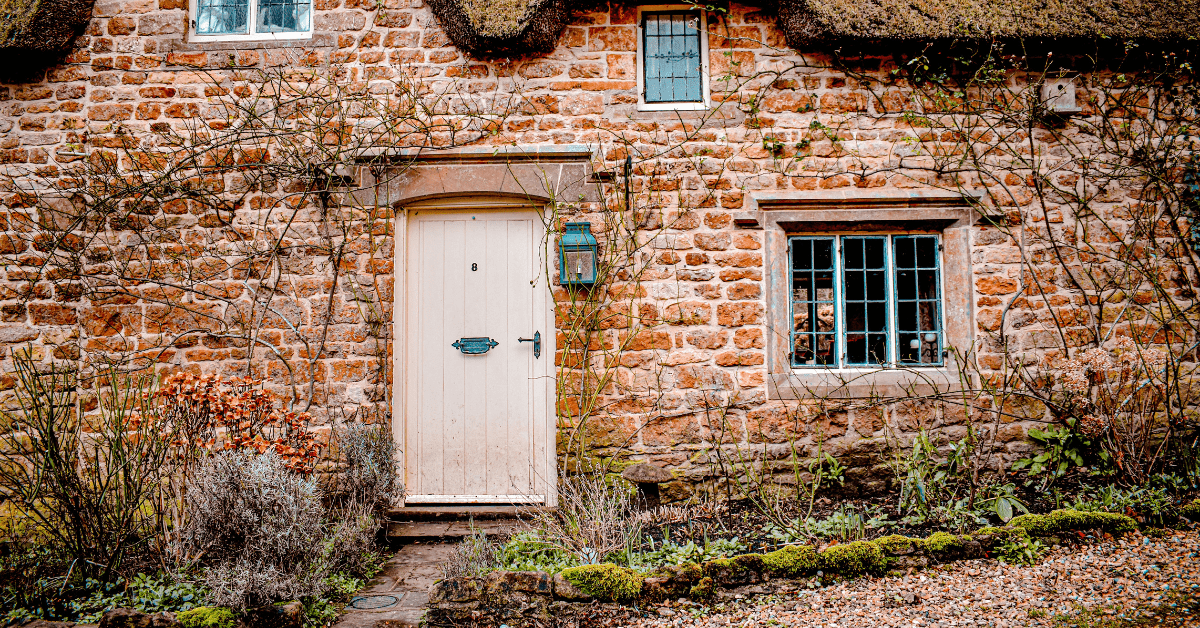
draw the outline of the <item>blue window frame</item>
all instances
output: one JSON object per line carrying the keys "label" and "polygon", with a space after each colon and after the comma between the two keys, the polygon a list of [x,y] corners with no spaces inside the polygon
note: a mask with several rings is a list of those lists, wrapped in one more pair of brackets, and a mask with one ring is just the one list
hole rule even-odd
{"label": "blue window frame", "polygon": [[649,104],[659,103],[704,102],[702,70],[701,17],[698,11],[674,11],[670,12],[648,12],[642,14],[642,31],[643,79],[644,101]]}
{"label": "blue window frame", "polygon": [[940,238],[935,235],[914,234],[910,235],[857,235],[797,236],[789,239],[791,282],[791,362],[794,367],[848,368],[902,366],[937,366],[944,363],[940,266]]}

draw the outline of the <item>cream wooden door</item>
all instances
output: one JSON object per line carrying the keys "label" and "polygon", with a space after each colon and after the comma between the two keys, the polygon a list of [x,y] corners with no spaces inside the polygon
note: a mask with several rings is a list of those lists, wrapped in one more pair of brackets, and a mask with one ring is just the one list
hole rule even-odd
{"label": "cream wooden door", "polygon": [[[409,210],[407,227],[406,406],[404,453],[409,503],[552,503],[555,479],[550,404],[554,353],[549,296],[544,277],[544,226],[536,210]],[[541,346],[525,340],[539,337]]]}

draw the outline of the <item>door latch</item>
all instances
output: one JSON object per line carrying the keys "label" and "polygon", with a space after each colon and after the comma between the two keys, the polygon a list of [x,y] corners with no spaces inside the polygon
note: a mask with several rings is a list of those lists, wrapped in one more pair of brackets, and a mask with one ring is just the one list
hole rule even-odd
{"label": "door latch", "polygon": [[518,338],[518,342],[532,342],[533,344],[535,359],[540,358],[541,350],[541,338],[540,331],[534,333],[534,338]]}

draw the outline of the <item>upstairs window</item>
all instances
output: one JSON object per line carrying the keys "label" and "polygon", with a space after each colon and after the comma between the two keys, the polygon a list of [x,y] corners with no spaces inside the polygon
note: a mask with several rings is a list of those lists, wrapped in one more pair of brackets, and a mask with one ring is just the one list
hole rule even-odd
{"label": "upstairs window", "polygon": [[194,40],[299,39],[311,36],[311,0],[193,0],[192,34]]}
{"label": "upstairs window", "polygon": [[701,10],[654,10],[647,8],[640,13],[639,26],[638,67],[639,108],[646,110],[667,109],[704,109],[707,105],[707,43],[705,17]]}
{"label": "upstairs window", "polygon": [[943,362],[942,294],[940,264],[940,238],[935,235],[838,235],[791,237],[789,243],[791,266],[791,365],[796,368],[860,368],[940,366]]}

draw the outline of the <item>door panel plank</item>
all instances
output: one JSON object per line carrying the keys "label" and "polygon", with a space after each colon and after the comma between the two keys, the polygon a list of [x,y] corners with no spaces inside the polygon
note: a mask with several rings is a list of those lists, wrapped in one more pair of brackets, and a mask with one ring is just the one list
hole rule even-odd
{"label": "door panel plank", "polygon": [[461,356],[464,365],[463,392],[464,415],[463,420],[463,437],[464,455],[462,460],[463,494],[486,494],[487,443],[491,433],[487,413],[489,402],[488,367],[506,348],[504,339],[500,337],[491,313],[493,305],[486,297],[487,289],[485,256],[490,243],[487,237],[487,221],[474,220],[462,215],[462,224],[464,231],[461,255],[447,259],[447,264],[460,266],[464,275],[464,285],[460,292],[461,307],[464,317],[462,337],[489,337],[500,343],[483,355]]}
{"label": "door panel plank", "polygon": [[[460,263],[464,255],[465,241],[465,230],[463,221],[445,221],[446,238],[442,252],[442,265],[445,280],[441,287],[446,299],[446,306],[442,313],[446,332],[442,344],[442,350],[448,356],[442,382],[444,405],[441,418],[444,425],[442,474],[443,494],[465,494],[465,392],[466,358],[475,356],[465,356],[450,346],[457,339],[465,336],[465,305],[464,301],[465,283],[465,270]],[[431,293],[437,290],[438,286],[432,285],[425,288]]]}
{"label": "door panel plank", "polygon": [[[514,492],[533,492],[530,480],[532,459],[531,426],[531,401],[529,393],[532,361],[532,347],[527,347],[523,355],[526,359],[511,366],[506,384],[510,392],[508,410],[512,419],[508,430],[507,447],[513,451],[529,452],[519,459],[513,460],[508,469]],[[532,312],[532,288],[529,283],[529,274],[531,250],[531,220],[511,221],[512,231],[510,241],[515,244],[509,250],[509,265],[515,270],[512,274],[513,280],[508,283],[510,306],[513,318],[524,323],[526,337],[531,337],[534,332]],[[547,335],[543,333],[543,343],[547,341]]]}
{"label": "door panel plank", "polygon": [[[441,252],[445,245],[445,223],[428,221],[420,224],[418,239],[421,264],[417,277],[419,282],[417,303],[420,310],[418,339],[421,347],[419,362],[432,370],[443,371],[446,357],[440,346],[444,337],[443,320],[439,313],[444,310],[443,294],[429,292],[426,286],[443,278]],[[422,421],[419,430],[419,487],[422,492],[444,492],[441,469],[442,465],[443,444],[446,438],[442,421]],[[420,416],[439,417],[443,414],[444,392],[441,388],[441,378],[423,378],[419,389]]]}
{"label": "door panel plank", "polygon": [[506,377],[511,368],[512,357],[519,354],[523,348],[517,341],[517,332],[510,324],[510,303],[507,292],[507,285],[513,279],[507,265],[507,251],[520,244],[509,241],[507,230],[509,221],[491,220],[486,223],[488,244],[485,263],[487,285],[485,299],[489,324],[496,334],[500,345],[495,349],[504,349],[488,361],[488,370],[485,391],[488,401],[486,412],[488,428],[487,458],[483,473],[485,477],[486,493],[501,495],[511,493],[511,484],[508,480],[508,466],[510,459],[521,457],[523,452],[512,452],[505,446],[510,417]]}

